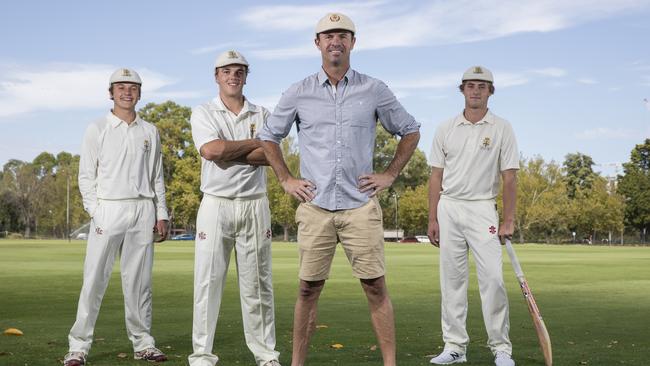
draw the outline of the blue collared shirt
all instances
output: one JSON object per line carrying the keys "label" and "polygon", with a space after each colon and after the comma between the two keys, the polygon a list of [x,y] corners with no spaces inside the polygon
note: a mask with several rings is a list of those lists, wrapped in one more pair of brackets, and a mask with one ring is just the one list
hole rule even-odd
{"label": "blue collared shirt", "polygon": [[331,85],[325,72],[321,69],[320,73],[314,74],[291,86],[282,96],[272,115],[268,118],[259,134],[260,140],[279,142],[288,135],[294,122],[297,124],[300,158],[300,170],[302,178],[310,181],[316,185],[316,195],[312,203],[327,210],[335,210],[357,208],[369,201],[368,193],[359,193],[358,180],[361,175],[373,173],[373,155],[375,144],[375,130],[378,119],[389,133],[402,136],[419,131],[420,124],[406,111],[386,85],[381,81],[349,69],[335,89]]}

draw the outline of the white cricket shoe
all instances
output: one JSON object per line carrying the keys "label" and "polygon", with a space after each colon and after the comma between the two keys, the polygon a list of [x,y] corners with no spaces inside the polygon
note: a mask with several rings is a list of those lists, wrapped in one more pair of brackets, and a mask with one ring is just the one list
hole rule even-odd
{"label": "white cricket shoe", "polygon": [[267,362],[262,366],[281,366],[279,362],[280,361],[274,360],[272,360]]}
{"label": "white cricket shoe", "polygon": [[497,351],[495,355],[495,359],[494,361],[496,366],[515,366],[515,363],[510,354],[507,353],[502,351]]}
{"label": "white cricket shoe", "polygon": [[460,363],[464,363],[467,361],[465,355],[455,351],[445,350],[437,356],[431,359],[430,362],[431,364],[446,365]]}

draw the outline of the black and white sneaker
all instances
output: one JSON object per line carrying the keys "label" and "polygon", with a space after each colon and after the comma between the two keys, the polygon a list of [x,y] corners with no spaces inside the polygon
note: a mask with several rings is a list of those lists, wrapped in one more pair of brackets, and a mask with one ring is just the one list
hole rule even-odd
{"label": "black and white sneaker", "polygon": [[456,351],[445,350],[440,354],[430,360],[430,364],[445,365],[460,363],[464,363],[467,361],[465,354],[462,354]]}

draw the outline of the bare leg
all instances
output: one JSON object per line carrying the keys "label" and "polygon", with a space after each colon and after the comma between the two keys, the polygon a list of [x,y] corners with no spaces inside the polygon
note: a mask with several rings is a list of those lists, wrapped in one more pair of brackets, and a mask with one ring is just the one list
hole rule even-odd
{"label": "bare leg", "polygon": [[308,281],[300,280],[299,292],[294,311],[293,335],[292,366],[304,366],[307,355],[309,343],[316,326],[317,312],[317,305],[320,294],[324,286],[325,280],[317,281]]}
{"label": "bare leg", "polygon": [[396,348],[394,318],[392,303],[387,289],[384,276],[374,279],[364,279],[360,280],[368,301],[371,318],[374,330],[380,346],[384,363],[384,366],[396,366]]}

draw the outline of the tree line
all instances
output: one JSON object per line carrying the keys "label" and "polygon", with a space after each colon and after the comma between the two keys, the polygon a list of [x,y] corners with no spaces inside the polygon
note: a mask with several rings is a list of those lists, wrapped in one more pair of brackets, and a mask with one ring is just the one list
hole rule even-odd
{"label": "tree line", "polygon": [[[613,178],[603,177],[593,170],[594,162],[592,158],[579,152],[567,154],[563,163],[547,162],[541,157],[522,158],[519,171],[515,239],[520,242],[605,242],[612,243],[624,241],[645,242],[645,235],[650,225],[650,138],[632,149],[629,162],[623,163],[623,174]],[[83,209],[77,182],[79,156],[64,152],[55,155],[44,151],[31,162],[11,160],[4,165],[0,175],[0,230],[5,236],[22,237],[47,237],[66,238],[68,232],[88,222],[89,218]],[[151,102],[138,111],[140,117],[157,125],[161,137],[167,200],[173,227],[193,231],[201,197],[200,186],[200,159],[192,141],[189,121],[191,109],[170,101],[158,104]],[[427,185],[430,171],[425,154],[418,148],[393,186],[379,194],[385,229],[402,229],[405,235],[426,234],[428,218]],[[296,228],[294,217],[298,202],[284,192],[272,171],[268,169],[268,194],[272,215],[273,232],[285,242],[295,235]],[[399,141],[378,126],[374,159],[374,171],[382,171],[389,165]],[[295,176],[299,176],[299,154],[292,138],[286,138],[280,145],[289,169]]]}

